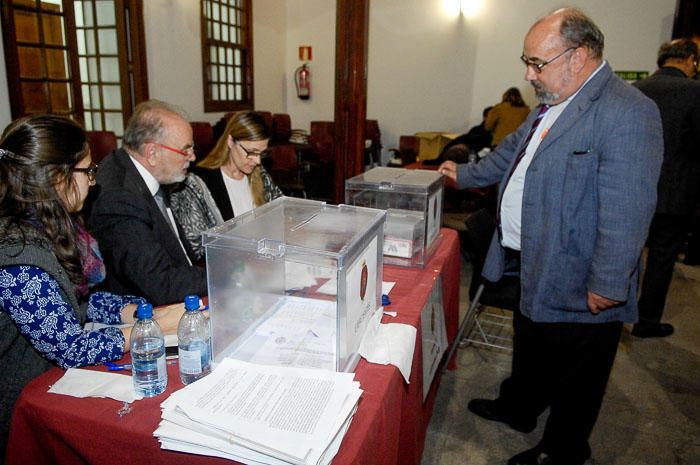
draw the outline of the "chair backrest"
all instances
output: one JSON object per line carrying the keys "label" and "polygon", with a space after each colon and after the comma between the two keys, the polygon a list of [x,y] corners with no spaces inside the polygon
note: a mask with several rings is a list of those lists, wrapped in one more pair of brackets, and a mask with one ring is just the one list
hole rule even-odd
{"label": "chair backrest", "polygon": [[115,133],[111,131],[87,131],[88,141],[90,148],[93,162],[99,164],[104,158],[108,154],[114,150],[116,150],[118,145]]}
{"label": "chair backrest", "polygon": [[293,145],[289,144],[284,144],[280,145],[276,145],[270,146],[272,163],[271,164],[271,169],[274,178],[274,173],[280,171],[293,172],[295,175],[298,168],[298,163],[296,151]]}
{"label": "chair backrest", "polygon": [[404,135],[399,137],[399,152],[404,166],[412,163],[416,162],[419,151],[419,138],[415,136]]}
{"label": "chair backrest", "polygon": [[273,119],[272,113],[268,111],[255,111],[255,114],[256,113],[263,117],[264,120],[266,125],[269,132],[272,133]]}
{"label": "chair backrest", "polygon": [[213,133],[213,128],[211,124],[207,122],[190,122],[193,132],[193,139],[195,147],[195,153],[197,160],[200,160],[208,154],[214,146],[215,144]]}
{"label": "chair backrest", "polygon": [[379,128],[378,121],[376,120],[366,120],[365,129],[365,138],[373,140],[373,144],[380,145],[381,135]]}
{"label": "chair backrest", "polygon": [[276,113],[272,115],[272,143],[276,144],[288,142],[291,136],[291,120],[289,114],[283,113]]}

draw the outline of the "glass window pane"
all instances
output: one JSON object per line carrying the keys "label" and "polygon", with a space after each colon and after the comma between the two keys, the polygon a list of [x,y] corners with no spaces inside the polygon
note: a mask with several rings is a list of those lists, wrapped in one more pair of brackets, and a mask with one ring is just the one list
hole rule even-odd
{"label": "glass window pane", "polygon": [[228,92],[228,99],[231,100],[240,100],[234,91],[234,87],[233,85],[229,85],[227,86]]}
{"label": "glass window pane", "polygon": [[87,59],[83,57],[80,57],[78,63],[79,61],[80,78],[81,82],[89,81],[89,76],[88,72]]}
{"label": "glass window pane", "polygon": [[224,66],[219,66],[219,76],[218,81],[221,82],[225,82],[226,78],[226,67]]}
{"label": "glass window pane", "polygon": [[242,73],[242,68],[238,67],[236,67],[235,70],[236,71],[235,75],[234,82],[239,83],[243,82]]}
{"label": "glass window pane", "polygon": [[220,5],[217,3],[213,3],[212,6],[212,14],[211,18],[215,21],[219,21],[220,19]]}
{"label": "glass window pane", "polygon": [[49,83],[49,88],[51,99],[51,110],[54,112],[70,112],[71,108],[69,96],[70,92],[68,83]]}
{"label": "glass window pane", "polygon": [[109,82],[119,82],[119,64],[117,58],[103,58],[100,60],[101,68],[101,72],[100,76],[102,81]]}
{"label": "glass window pane", "polygon": [[15,24],[17,41],[35,43],[39,43],[39,32],[37,15],[34,13],[17,10],[14,11],[14,20]]}
{"label": "glass window pane", "polygon": [[219,47],[218,49],[219,53],[218,62],[221,63],[226,63],[226,59],[225,52],[226,54],[226,49],[222,47]]}
{"label": "glass window pane", "polygon": [[222,7],[221,12],[221,19],[222,23],[226,23],[228,22],[229,14],[228,16],[229,9],[225,7]]}
{"label": "glass window pane", "polygon": [[100,98],[100,86],[98,85],[91,85],[90,88],[92,107],[94,109],[98,109],[102,108],[102,106]]}
{"label": "glass window pane", "polygon": [[42,15],[42,22],[44,30],[44,43],[54,45],[65,45],[63,26],[63,16],[47,15]]}
{"label": "glass window pane", "polygon": [[86,53],[85,35],[85,31],[79,28],[76,32],[76,37],[78,49],[78,54],[81,55],[85,55]]}
{"label": "glass window pane", "polygon": [[222,41],[227,42],[229,41],[229,36],[228,31],[229,33],[229,28],[224,26],[222,28]]}
{"label": "glass window pane", "polygon": [[89,131],[94,130],[92,124],[92,113],[87,111],[84,111],[85,129]]}
{"label": "glass window pane", "polygon": [[92,1],[84,1],[83,14],[83,18],[84,26],[90,27],[94,27],[95,25],[93,16]]}
{"label": "glass window pane", "polygon": [[224,84],[220,84],[219,87],[219,91],[221,100],[227,100],[226,89],[226,85]]}
{"label": "glass window pane", "polygon": [[97,59],[95,58],[88,58],[88,72],[89,80],[92,81],[97,81],[98,79],[97,63]]}
{"label": "glass window pane", "polygon": [[67,62],[67,54],[65,50],[59,49],[46,49],[47,73],[49,78],[60,79],[69,78],[66,64]]}
{"label": "glass window pane", "polygon": [[216,56],[216,47],[212,46],[211,46],[209,50],[210,52],[210,62],[212,63],[216,63],[217,61]]}
{"label": "glass window pane", "polygon": [[102,85],[104,104],[104,109],[120,110],[122,102],[121,101],[121,93],[119,85],[107,85],[103,86]]}
{"label": "glass window pane", "polygon": [[[88,109],[92,108],[91,99],[88,85],[81,85],[82,96],[83,104],[86,109]],[[87,122],[87,115],[86,117],[85,116]]]}
{"label": "glass window pane", "polygon": [[212,95],[212,99],[215,100],[219,100],[218,91],[218,86],[216,85],[212,85],[211,84],[210,89]]}
{"label": "glass window pane", "polygon": [[233,49],[229,48],[228,50],[227,48],[227,54],[226,63],[228,64],[232,64],[234,63],[233,54],[234,53]]}
{"label": "glass window pane", "polygon": [[210,78],[211,81],[217,81],[218,79],[218,67],[216,66],[210,66],[211,75]]}
{"label": "glass window pane", "polygon": [[240,44],[240,40],[238,36],[238,29],[239,28],[231,26],[233,27],[230,27],[230,42],[236,44]]}
{"label": "glass window pane", "polygon": [[227,69],[226,81],[230,83],[231,82],[233,82],[233,68],[232,66],[228,66]]}
{"label": "glass window pane", "polygon": [[118,136],[123,134],[123,119],[121,113],[113,113],[107,112],[109,113],[105,113],[105,122],[106,130],[115,132]]}
{"label": "glass window pane", "polygon": [[83,11],[83,2],[79,1],[74,1],[74,11],[75,23],[77,27],[79,27],[84,26]]}
{"label": "glass window pane", "polygon": [[113,1],[99,0],[95,2],[96,10],[97,24],[101,26],[113,26],[116,24],[115,17],[115,7]]}
{"label": "glass window pane", "polygon": [[241,52],[239,49],[235,49],[237,50],[234,50],[234,59],[231,61],[237,66],[243,66]]}
{"label": "glass window pane", "polygon": [[96,113],[92,113],[92,123],[95,131],[96,130],[104,130],[102,122],[101,113],[95,112]]}
{"label": "glass window pane", "polygon": [[85,31],[86,53],[91,55],[96,54],[96,45],[95,41],[94,30],[89,29]]}
{"label": "glass window pane", "polygon": [[41,49],[34,47],[22,47],[18,46],[17,49],[19,61],[19,78],[43,78],[42,66]]}
{"label": "glass window pane", "polygon": [[23,102],[25,107],[25,111],[27,114],[36,113],[45,113],[49,111],[48,99],[48,95],[46,83],[42,82],[23,82],[21,85]]}
{"label": "glass window pane", "polygon": [[100,54],[117,54],[117,38],[116,29],[98,29],[98,42],[99,46]]}
{"label": "glass window pane", "polygon": [[213,26],[213,39],[216,40],[220,40],[220,31],[221,25],[218,23],[214,23]]}

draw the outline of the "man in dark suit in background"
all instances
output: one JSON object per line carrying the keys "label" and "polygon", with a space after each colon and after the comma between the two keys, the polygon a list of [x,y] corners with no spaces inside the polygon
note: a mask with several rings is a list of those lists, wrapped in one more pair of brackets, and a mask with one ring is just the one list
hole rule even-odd
{"label": "man in dark suit in background", "polygon": [[659,51],[657,62],[660,69],[651,76],[633,84],[656,103],[661,113],[664,136],[664,157],[658,188],[658,203],[651,225],[647,243],[648,254],[639,305],[640,319],[631,333],[638,337],[666,337],[674,332],[672,324],[661,323],[666,298],[673,272],[674,264],[682,247],[700,195],[700,83],[691,78],[696,74],[699,57],[697,44],[689,39],[677,39],[662,45]]}
{"label": "man in dark suit in background", "polygon": [[180,111],[163,102],[152,100],[137,105],[123,136],[123,147],[109,154],[100,165],[97,175],[98,193],[90,208],[89,227],[97,239],[107,267],[107,276],[103,286],[108,290],[122,294],[135,294],[147,298],[154,306],[182,301],[186,294],[206,295],[207,289],[205,269],[192,265],[186,243],[170,209],[167,190],[161,187],[185,180],[188,166],[195,160],[191,127]]}

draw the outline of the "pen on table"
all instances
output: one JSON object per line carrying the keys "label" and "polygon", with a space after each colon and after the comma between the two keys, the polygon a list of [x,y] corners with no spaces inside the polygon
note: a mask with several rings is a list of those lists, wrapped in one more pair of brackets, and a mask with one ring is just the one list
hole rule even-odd
{"label": "pen on table", "polygon": [[[104,362],[104,365],[107,367],[108,371],[120,371],[129,370],[132,368],[132,364],[128,363],[121,364],[110,362]],[[177,363],[177,360],[171,359],[167,359],[165,363],[169,365]]]}

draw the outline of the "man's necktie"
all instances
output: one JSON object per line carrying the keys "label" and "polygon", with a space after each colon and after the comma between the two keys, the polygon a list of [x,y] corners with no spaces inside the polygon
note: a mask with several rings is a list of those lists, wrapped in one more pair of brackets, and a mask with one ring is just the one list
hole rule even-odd
{"label": "man's necktie", "polygon": [[167,210],[170,204],[168,192],[166,192],[161,186],[154,196],[154,198],[157,204],[167,223],[173,231],[177,237],[179,237],[177,231],[173,225]]}
{"label": "man's necktie", "polygon": [[[544,104],[540,106],[537,116],[533,122],[531,127],[526,137],[523,142],[521,150],[517,155],[513,164],[504,181],[503,193],[505,193],[505,189],[509,181],[518,165],[524,157],[530,142],[540,123],[551,106]],[[501,204],[503,196],[502,194],[496,210],[497,220],[497,225],[499,240],[501,243],[503,239],[501,224]]]}

